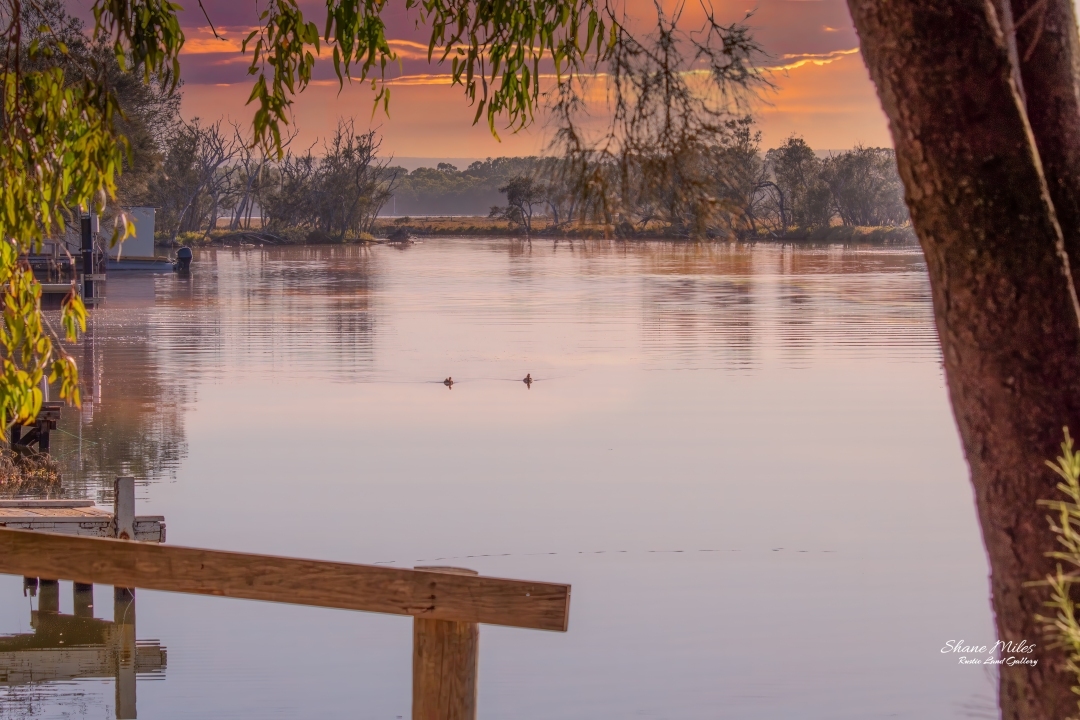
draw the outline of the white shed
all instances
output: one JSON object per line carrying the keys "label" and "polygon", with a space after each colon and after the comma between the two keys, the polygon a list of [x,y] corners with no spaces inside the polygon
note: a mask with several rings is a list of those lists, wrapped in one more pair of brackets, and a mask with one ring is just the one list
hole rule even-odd
{"label": "white shed", "polygon": [[135,226],[135,234],[115,246],[109,249],[109,256],[114,259],[119,256],[122,260],[153,259],[155,255],[154,235],[155,231],[155,207],[133,207],[126,210]]}

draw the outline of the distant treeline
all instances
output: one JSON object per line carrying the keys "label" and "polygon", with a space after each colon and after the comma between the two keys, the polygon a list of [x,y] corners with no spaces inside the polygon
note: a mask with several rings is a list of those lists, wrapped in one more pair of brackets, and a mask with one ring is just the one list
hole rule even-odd
{"label": "distant treeline", "polygon": [[[735,133],[736,141],[715,152],[717,175],[714,193],[718,222],[712,234],[725,232],[742,237],[778,235],[816,230],[835,225],[859,227],[887,227],[905,225],[909,220],[892,149],[857,146],[851,150],[820,156],[800,137],[793,135],[782,146],[762,152],[750,121],[744,121]],[[383,206],[382,215],[498,216],[531,232],[533,219],[544,218],[547,231],[580,223],[610,224],[621,234],[639,234],[670,229],[674,225],[663,201],[662,187],[655,198],[620,207],[620,211],[604,218],[603,208],[582,198],[576,186],[578,175],[567,172],[560,160],[536,157],[502,157],[474,163],[463,170],[446,163],[407,172],[402,168],[389,168],[396,176],[392,201]],[[620,180],[615,177],[609,185],[618,188]]]}
{"label": "distant treeline", "polygon": [[461,169],[448,163],[440,163],[434,168],[418,168],[411,172],[399,167],[390,167],[398,176],[392,200],[383,207],[383,215],[466,215],[473,216],[488,215],[492,206],[506,204],[505,194],[499,190],[515,177],[532,175],[539,161],[534,157],[499,157],[471,163],[467,168]]}

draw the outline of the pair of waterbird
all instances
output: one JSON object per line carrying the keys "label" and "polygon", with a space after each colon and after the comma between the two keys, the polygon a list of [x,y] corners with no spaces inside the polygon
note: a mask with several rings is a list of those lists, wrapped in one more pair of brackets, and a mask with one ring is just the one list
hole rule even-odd
{"label": "pair of waterbird", "polygon": [[[531,377],[531,372],[522,380],[531,390],[531,384],[533,383],[533,379]],[[442,383],[449,388],[453,388],[452,387],[454,383],[452,377],[447,377]]]}

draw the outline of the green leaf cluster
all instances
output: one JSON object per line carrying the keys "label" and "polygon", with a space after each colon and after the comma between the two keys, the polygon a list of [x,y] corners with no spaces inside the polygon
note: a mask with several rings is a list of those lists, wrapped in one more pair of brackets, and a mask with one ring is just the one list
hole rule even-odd
{"label": "green leaf cluster", "polygon": [[1080,618],[1073,588],[1080,580],[1080,506],[1080,453],[1074,449],[1074,442],[1066,426],[1059,456],[1055,461],[1046,463],[1060,478],[1057,488],[1066,499],[1040,501],[1040,505],[1047,507],[1055,513],[1047,518],[1060,549],[1048,552],[1047,556],[1058,561],[1054,573],[1048,575],[1042,584],[1049,586],[1051,595],[1045,606],[1054,611],[1053,616],[1037,616],[1053,641],[1052,646],[1063,649],[1066,655],[1066,670],[1077,677],[1077,684],[1072,690],[1080,696]]}

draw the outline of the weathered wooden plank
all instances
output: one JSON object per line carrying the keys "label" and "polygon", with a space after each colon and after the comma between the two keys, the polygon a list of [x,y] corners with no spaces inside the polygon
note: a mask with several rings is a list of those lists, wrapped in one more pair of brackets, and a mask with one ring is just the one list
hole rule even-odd
{"label": "weathered wooden plank", "polygon": [[135,541],[162,543],[166,542],[166,527],[163,516],[137,516],[134,523],[135,537]]}
{"label": "weathered wooden plank", "polygon": [[68,523],[111,524],[112,514],[73,514],[69,515],[53,514],[41,514],[21,512],[17,514],[0,515],[0,524],[21,523]]}
{"label": "weathered wooden plank", "polygon": [[485,577],[460,576],[434,572],[157,545],[1,528],[0,533],[0,573],[62,579],[90,583],[295,604],[558,631],[567,630],[570,592],[569,585]]}
{"label": "weathered wooden plank", "polygon": [[0,508],[74,508],[95,507],[95,501],[90,499],[0,499]]}
{"label": "weathered wooden plank", "polygon": [[55,522],[48,520],[37,519],[33,520],[23,519],[22,521],[2,522],[0,526],[13,529],[28,530],[95,537],[111,537],[111,521],[67,521],[59,520]]}
{"label": "weathered wooden plank", "polygon": [[[114,534],[112,515],[108,514],[103,518],[78,517],[74,518],[52,517],[42,517],[0,518],[0,527],[90,537],[113,538]],[[158,543],[165,542],[166,528],[159,515],[135,518],[135,540],[141,542],[151,542]]]}
{"label": "weathered wooden plank", "polygon": [[13,508],[0,510],[0,522],[14,522],[39,520],[76,521],[112,521],[112,513],[102,510],[87,508],[60,508],[54,509],[32,508]]}
{"label": "weathered wooden plank", "polygon": [[11,519],[24,518],[79,518],[102,519],[110,520],[113,514],[106,509],[93,507],[77,508],[41,508],[19,507],[17,508],[0,508],[0,522],[5,522]]}

